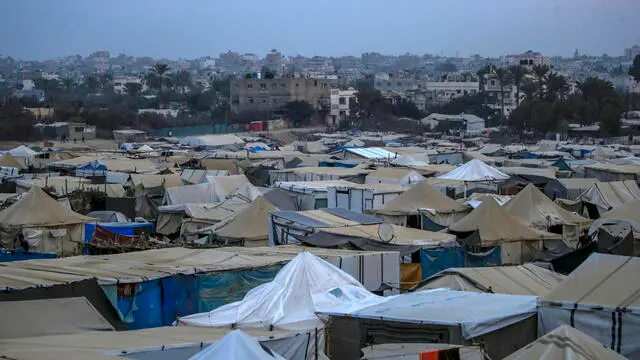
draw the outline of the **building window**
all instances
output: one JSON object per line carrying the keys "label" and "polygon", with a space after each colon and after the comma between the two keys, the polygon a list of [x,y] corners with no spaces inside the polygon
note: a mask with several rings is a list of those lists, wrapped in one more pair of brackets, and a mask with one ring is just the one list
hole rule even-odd
{"label": "building window", "polygon": [[395,84],[399,87],[403,86],[402,85],[402,82],[399,81]]}
{"label": "building window", "polygon": [[460,88],[459,90],[458,88],[456,91],[457,94],[460,94],[461,92]]}
{"label": "building window", "polygon": [[496,85],[496,81],[495,80],[491,80],[490,82],[491,86],[495,86]]}
{"label": "building window", "polygon": [[299,87],[299,83],[296,83],[295,86],[298,87]]}
{"label": "building window", "polygon": [[261,97],[261,102],[262,104],[266,104],[267,100],[268,99],[262,98]]}
{"label": "building window", "polygon": [[260,88],[262,89],[266,89],[266,84],[264,83],[260,83]]}
{"label": "building window", "polygon": [[286,87],[286,85],[283,81],[283,83],[281,83],[281,87],[284,88]]}
{"label": "building window", "polygon": [[339,100],[339,104],[341,105],[345,105],[346,103],[346,98],[344,97],[340,97]]}
{"label": "building window", "polygon": [[339,111],[339,116],[342,117],[346,116],[346,111],[342,110],[343,111]]}
{"label": "building window", "polygon": [[323,83],[322,86],[324,88],[328,88],[328,83]]}
{"label": "building window", "polygon": [[247,88],[251,89],[252,87],[253,89],[253,84],[247,84]]}
{"label": "building window", "polygon": [[276,89],[277,88],[277,84],[275,83],[273,83],[272,86],[273,89]]}
{"label": "building window", "polygon": [[318,85],[318,81],[316,80],[314,80],[314,86],[317,87]]}
{"label": "building window", "polygon": [[252,98],[248,98],[248,102],[251,104],[255,103],[254,102],[254,99]]}

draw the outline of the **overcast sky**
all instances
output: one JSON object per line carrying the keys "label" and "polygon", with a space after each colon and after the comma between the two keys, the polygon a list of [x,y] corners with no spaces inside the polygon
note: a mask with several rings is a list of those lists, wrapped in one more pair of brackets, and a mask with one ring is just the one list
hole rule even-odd
{"label": "overcast sky", "polygon": [[582,53],[621,55],[624,48],[640,42],[640,0],[0,0],[0,54],[26,59],[42,59],[75,54],[87,55],[93,51],[101,49],[138,56],[166,57],[171,59],[213,56],[228,50],[263,54],[274,47],[287,55],[356,55],[368,51],[396,54],[408,52],[440,54],[447,56],[478,54],[485,56],[496,56],[520,52],[530,49],[549,55],[571,55],[576,48]]}

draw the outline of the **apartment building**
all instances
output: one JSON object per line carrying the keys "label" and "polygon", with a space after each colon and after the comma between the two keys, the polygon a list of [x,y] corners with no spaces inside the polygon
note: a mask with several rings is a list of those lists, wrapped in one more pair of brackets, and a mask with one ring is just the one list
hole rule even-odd
{"label": "apartment building", "polygon": [[476,95],[479,91],[479,82],[446,81],[441,82],[426,82],[425,89],[428,104],[440,104],[447,103],[456,98],[468,95]]}
{"label": "apartment building", "polygon": [[327,119],[327,125],[332,126],[336,126],[341,121],[350,115],[350,102],[352,98],[355,98],[357,91],[352,88],[346,89],[348,90],[332,89],[330,91],[330,111],[329,115]]}
{"label": "apartment building", "polygon": [[246,78],[232,80],[231,85],[231,108],[233,112],[254,111],[267,111],[280,108],[290,101],[303,100],[308,102],[317,108],[329,105],[330,97],[330,91],[333,86],[333,80],[329,79],[295,78],[281,78],[267,79]]}
{"label": "apartment building", "polygon": [[507,56],[506,59],[509,65],[519,65],[530,69],[536,66],[545,65],[549,66],[550,64],[549,57],[544,56],[540,53],[529,50],[521,54]]}

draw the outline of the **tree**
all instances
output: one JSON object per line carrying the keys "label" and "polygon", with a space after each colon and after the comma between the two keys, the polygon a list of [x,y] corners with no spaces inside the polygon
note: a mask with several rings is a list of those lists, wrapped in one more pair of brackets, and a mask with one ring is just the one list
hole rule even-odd
{"label": "tree", "polygon": [[607,101],[617,101],[619,97],[612,83],[596,77],[588,77],[583,81],[576,84],[579,90],[580,90],[587,105],[587,112],[586,116],[588,121],[592,123],[600,121],[604,106]]}
{"label": "tree", "polygon": [[435,66],[436,71],[443,72],[457,72],[458,70],[456,65],[450,62],[446,62],[442,63],[436,64],[436,68]]}
{"label": "tree", "polygon": [[154,84],[157,88],[160,93],[162,92],[165,84],[166,84],[168,77],[168,72],[171,68],[166,64],[158,62],[152,66],[150,73],[152,78],[155,78]]}
{"label": "tree", "polygon": [[186,94],[186,90],[192,87],[192,80],[191,73],[188,71],[182,70],[177,73],[175,77],[175,84],[183,95]]}
{"label": "tree", "polygon": [[142,85],[141,83],[133,82],[127,82],[129,83],[125,83],[125,91],[129,96],[133,97],[137,97],[140,93],[142,89]]}
{"label": "tree", "polygon": [[501,108],[501,116],[503,120],[506,119],[505,112],[505,104],[504,100],[505,94],[505,86],[509,86],[511,81],[509,72],[503,68],[496,68],[495,71],[495,76],[499,83],[500,88]]}
{"label": "tree", "polygon": [[273,71],[269,68],[265,66],[264,65],[261,69],[261,73],[263,78],[266,79],[274,79],[275,77],[275,72]]}
{"label": "tree", "polygon": [[75,88],[76,84],[76,83],[73,79],[66,77],[61,80],[66,93],[68,94],[73,92]]}
{"label": "tree", "polygon": [[284,108],[287,112],[289,117],[294,124],[294,127],[298,127],[304,124],[309,122],[315,111],[312,105],[306,101],[302,100],[296,100],[287,103]]}
{"label": "tree", "polygon": [[550,72],[546,78],[546,92],[545,97],[547,101],[553,102],[559,99],[564,99],[569,91],[569,86],[567,81],[565,77],[559,74],[554,72]]}
{"label": "tree", "polygon": [[377,89],[365,88],[357,90],[356,97],[357,110],[355,114],[364,118],[368,118],[380,115],[391,113],[391,106]]}
{"label": "tree", "polygon": [[393,105],[392,111],[393,115],[400,117],[405,117],[415,119],[421,119],[425,114],[417,107],[415,103],[409,100],[404,100],[404,99],[400,101]]}
{"label": "tree", "polygon": [[511,78],[516,89],[516,106],[519,106],[520,102],[520,90],[524,80],[526,76],[529,72],[525,67],[519,65],[509,66],[509,71],[511,75]]}
{"label": "tree", "polygon": [[540,100],[542,100],[544,95],[544,89],[546,82],[547,73],[548,73],[550,69],[548,65],[535,65],[532,69],[537,79],[538,91],[538,95]]}
{"label": "tree", "polygon": [[523,94],[525,98],[525,101],[532,101],[535,97],[538,89],[538,85],[533,81],[529,79],[525,79],[522,83],[519,89]]}
{"label": "tree", "polygon": [[636,55],[634,58],[632,66],[629,69],[628,74],[633,77],[635,81],[640,83],[640,55]]}
{"label": "tree", "polygon": [[39,137],[39,133],[34,127],[36,120],[33,114],[23,109],[23,105],[15,98],[11,98],[0,103],[0,140],[7,141],[30,141]]}
{"label": "tree", "polygon": [[101,84],[99,78],[94,74],[90,74],[85,76],[84,80],[84,84],[90,94],[94,94],[98,93],[101,87]]}

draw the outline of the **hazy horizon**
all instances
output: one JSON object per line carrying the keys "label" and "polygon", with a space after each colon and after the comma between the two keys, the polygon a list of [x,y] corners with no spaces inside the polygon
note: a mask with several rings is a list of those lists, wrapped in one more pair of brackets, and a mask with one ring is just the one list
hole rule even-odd
{"label": "hazy horizon", "polygon": [[5,0],[0,3],[0,54],[24,60],[42,60],[78,54],[85,56],[96,50],[108,50],[113,54],[124,53],[128,55],[170,59],[215,56],[228,50],[263,55],[274,48],[289,56],[330,56],[359,55],[364,52],[377,52],[385,54],[424,53],[447,56],[466,56],[477,54],[486,57],[496,57],[533,50],[548,56],[570,56],[577,48],[582,54],[620,56],[625,48],[640,43],[640,23],[633,18],[640,13],[639,0],[471,0],[399,0],[392,2],[381,0],[326,0],[320,4],[299,0],[272,0],[267,3],[256,0],[238,0],[226,3],[203,0],[106,1],[90,0]]}

